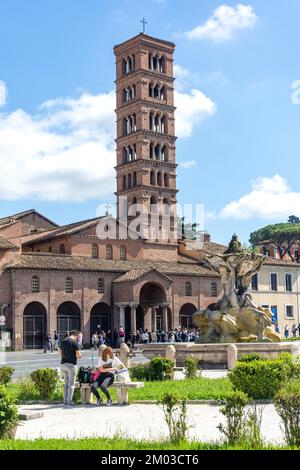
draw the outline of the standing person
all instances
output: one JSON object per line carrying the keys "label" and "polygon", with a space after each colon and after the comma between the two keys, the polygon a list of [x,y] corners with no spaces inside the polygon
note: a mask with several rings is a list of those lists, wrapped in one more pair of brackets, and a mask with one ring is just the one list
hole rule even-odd
{"label": "standing person", "polygon": [[113,332],[113,347],[115,348],[117,347],[118,339],[118,332],[116,328],[115,328]]}
{"label": "standing person", "polygon": [[46,340],[44,348],[44,353],[47,353],[48,349],[49,350],[51,354],[53,352],[53,348],[52,337],[50,333],[49,333],[46,338]]}
{"label": "standing person", "polygon": [[125,341],[125,333],[124,328],[120,325],[118,333],[118,345],[119,349],[122,343],[123,344]]}
{"label": "standing person", "polygon": [[284,331],[284,335],[286,339],[289,337],[289,328],[287,324],[286,323]]}
{"label": "standing person", "polygon": [[111,348],[106,347],[103,351],[98,360],[98,365],[97,370],[101,373],[96,380],[91,386],[91,391],[96,397],[98,406],[103,402],[98,391],[98,387],[103,392],[107,399],[106,406],[111,406],[112,402],[111,396],[108,391],[108,387],[112,385],[114,381],[115,375],[118,369],[125,368],[124,364],[116,357],[115,357]]}
{"label": "standing person", "polygon": [[148,330],[146,330],[142,333],[141,340],[142,338],[142,343],[145,344],[147,344],[149,339]]}
{"label": "standing person", "polygon": [[61,351],[61,370],[64,376],[64,393],[63,402],[65,406],[74,406],[73,400],[73,396],[75,387],[76,376],[77,370],[77,359],[80,359],[81,357],[80,347],[78,341],[79,331],[74,330],[70,332],[70,335],[63,340],[60,347]]}
{"label": "standing person", "polygon": [[99,339],[97,332],[93,332],[95,333],[92,335],[91,344],[92,342],[92,347],[95,351],[98,347]]}
{"label": "standing person", "polygon": [[151,333],[152,339],[152,343],[156,343],[157,341],[157,335],[155,331],[152,331],[152,335]]}
{"label": "standing person", "polygon": [[58,351],[59,347],[59,337],[56,330],[55,332],[54,330],[54,342],[55,346],[54,347],[55,351]]}
{"label": "standing person", "polygon": [[78,340],[77,340],[81,350],[82,347],[83,345],[83,336],[82,332],[79,332],[78,336]]}
{"label": "standing person", "polygon": [[109,329],[106,335],[106,344],[110,347],[112,347],[112,334],[110,330]]}
{"label": "standing person", "polygon": [[297,327],[295,323],[294,323],[292,327],[292,330],[293,338],[296,338],[297,332]]}
{"label": "standing person", "polygon": [[279,334],[280,332],[280,330],[278,322],[276,322],[275,325],[275,332]]}

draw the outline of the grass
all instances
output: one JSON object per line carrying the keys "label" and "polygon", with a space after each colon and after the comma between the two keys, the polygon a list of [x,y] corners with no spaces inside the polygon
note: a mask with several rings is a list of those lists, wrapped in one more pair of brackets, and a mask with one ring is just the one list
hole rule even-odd
{"label": "grass", "polygon": [[[136,441],[129,439],[117,437],[113,438],[95,438],[75,440],[54,439],[46,440],[40,439],[32,441],[18,440],[12,440],[0,441],[0,450],[195,450],[252,450],[247,443],[234,447],[218,442],[205,443],[194,441],[187,441],[176,444],[172,444],[168,441],[153,442],[149,441]],[[267,445],[259,449],[263,450],[292,450],[293,448],[285,446]]]}
{"label": "grass", "polygon": [[[144,388],[138,389],[129,389],[129,402],[140,401],[158,401],[163,393],[167,391],[171,393],[176,393],[180,399],[193,400],[207,400],[212,399],[217,400],[225,398],[230,391],[232,391],[232,386],[228,378],[220,378],[216,379],[204,378],[196,378],[177,381],[145,382]],[[36,401],[40,400],[39,395],[30,381],[23,380],[23,381],[7,385],[18,402],[21,403],[25,401]],[[52,401],[62,401],[62,384],[59,389],[52,397]],[[112,388],[110,392],[114,401],[116,398],[116,390]]]}

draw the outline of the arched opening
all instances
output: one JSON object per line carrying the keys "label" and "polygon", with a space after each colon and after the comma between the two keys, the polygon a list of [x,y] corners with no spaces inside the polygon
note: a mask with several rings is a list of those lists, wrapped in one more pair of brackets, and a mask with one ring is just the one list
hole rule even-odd
{"label": "arched opening", "polygon": [[46,309],[42,303],[38,302],[30,302],[25,308],[23,314],[23,345],[24,349],[43,349],[46,339],[47,315]]}
{"label": "arched opening", "polygon": [[153,171],[151,171],[150,174],[150,185],[155,185],[155,175]]}
{"label": "arched opening", "polygon": [[179,314],[179,319],[181,328],[182,327],[188,328],[192,328],[193,326],[192,316],[197,311],[196,307],[192,304],[184,304],[181,308]]}
{"label": "arched opening", "polygon": [[154,283],[150,282],[145,284],[144,284],[140,292],[140,304],[143,305],[154,305],[158,303],[161,303],[166,301],[166,296],[165,291],[161,285]]}
{"label": "arched opening", "polygon": [[65,339],[63,338],[73,330],[80,330],[80,309],[77,304],[71,301],[62,303],[58,308],[57,313],[57,332],[60,340]]}
{"label": "arched opening", "polygon": [[133,187],[136,187],[137,185],[137,174],[135,171],[133,174]]}
{"label": "arched opening", "polygon": [[166,88],[167,87],[163,86],[160,91],[160,99],[162,100],[166,100]]}
{"label": "arched opening", "polygon": [[122,190],[126,190],[126,183],[127,183],[126,179],[126,175],[123,175],[122,184]]}
{"label": "arched opening", "polygon": [[167,161],[168,159],[167,151],[167,147],[164,145],[161,150],[161,160],[163,161]]}
{"label": "arched opening", "polygon": [[161,133],[162,133],[166,134],[167,132],[167,120],[166,116],[163,116],[161,119]]}
{"label": "arched opening", "polygon": [[162,175],[159,171],[157,174],[157,184],[158,186],[162,186]]}
{"label": "arched opening", "polygon": [[132,177],[130,173],[128,176],[128,188],[130,189],[132,186]]}
{"label": "arched opening", "polygon": [[169,187],[169,175],[166,173],[164,173],[164,185],[165,187]]}
{"label": "arched opening", "polygon": [[105,303],[101,302],[94,305],[91,311],[90,322],[90,338],[96,332],[106,331],[105,332],[111,331],[112,325],[112,319],[111,308]]}

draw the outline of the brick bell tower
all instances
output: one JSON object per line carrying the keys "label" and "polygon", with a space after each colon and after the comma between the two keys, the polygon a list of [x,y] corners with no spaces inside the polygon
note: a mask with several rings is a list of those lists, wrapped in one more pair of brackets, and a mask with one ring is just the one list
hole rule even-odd
{"label": "brick bell tower", "polygon": [[[161,229],[162,217],[170,211],[175,213],[176,207],[176,180],[175,137],[173,56],[176,44],[141,33],[135,37],[115,46],[114,51],[116,57],[117,139],[117,164],[116,168],[117,178],[117,198],[118,218],[124,216],[125,210],[131,221],[133,215],[129,208],[135,204],[142,204],[149,212],[154,206],[159,214],[159,225]],[[173,240],[174,218],[171,217],[171,228],[167,242]],[[128,209],[120,203],[120,197],[126,196]],[[157,236],[148,235],[147,239],[154,241],[160,241]],[[150,220],[145,224],[150,226]]]}

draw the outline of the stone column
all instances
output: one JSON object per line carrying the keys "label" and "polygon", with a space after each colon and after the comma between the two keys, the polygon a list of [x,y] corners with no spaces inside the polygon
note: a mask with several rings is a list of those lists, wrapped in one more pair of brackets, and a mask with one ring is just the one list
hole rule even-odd
{"label": "stone column", "polygon": [[136,306],[134,305],[135,306],[131,306],[131,334],[136,333],[137,328],[136,321]]}
{"label": "stone column", "polygon": [[237,361],[237,348],[235,344],[230,344],[227,349],[227,354],[228,370],[230,370],[234,369],[235,366]]}
{"label": "stone column", "polygon": [[163,328],[165,332],[168,332],[168,309],[165,305],[163,308]]}
{"label": "stone column", "polygon": [[157,307],[152,307],[152,331],[156,332],[157,330],[157,321],[156,319]]}
{"label": "stone column", "polygon": [[151,330],[151,308],[149,307],[145,307],[144,324],[144,330],[152,331]]}
{"label": "stone column", "polygon": [[117,326],[122,326],[125,331],[125,306],[120,306],[119,309],[119,313],[120,325]]}

